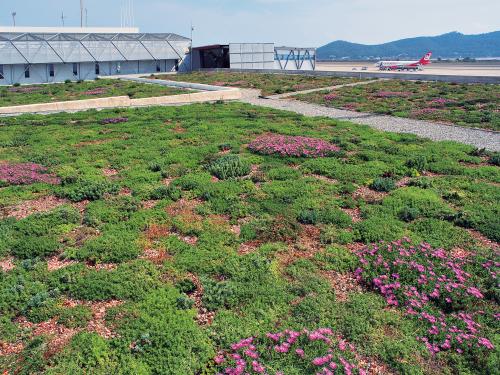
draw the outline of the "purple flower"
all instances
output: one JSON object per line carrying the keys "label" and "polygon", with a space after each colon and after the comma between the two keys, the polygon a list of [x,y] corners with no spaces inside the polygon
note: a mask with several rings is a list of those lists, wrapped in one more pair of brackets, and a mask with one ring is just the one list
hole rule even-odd
{"label": "purple flower", "polygon": [[305,353],[303,349],[298,348],[298,349],[295,350],[296,354],[300,357],[303,358],[305,357]]}
{"label": "purple flower", "polygon": [[329,156],[341,150],[338,147],[322,139],[311,138],[299,136],[267,135],[259,137],[249,144],[248,148],[252,151],[260,154],[299,157],[308,157],[312,158]]}
{"label": "purple flower", "polygon": [[471,295],[475,296],[476,298],[481,299],[483,298],[483,294],[480,291],[480,290],[474,287],[469,287],[467,290],[467,292]]}
{"label": "purple flower", "polygon": [[108,118],[101,121],[101,124],[105,125],[108,124],[112,124],[123,123],[128,122],[128,118],[124,117],[119,117],[117,118]]}
{"label": "purple flower", "polygon": [[252,367],[255,372],[261,374],[265,372],[265,370],[264,366],[257,362],[258,361],[253,361],[252,363]]}
{"label": "purple flower", "polygon": [[410,92],[401,92],[383,91],[379,91],[375,96],[379,98],[396,98],[400,97],[404,98],[412,96],[412,93]]}
{"label": "purple flower", "polygon": [[325,101],[332,101],[338,98],[338,95],[334,93],[332,93],[325,95],[324,98]]}
{"label": "purple flower", "polygon": [[108,91],[104,88],[95,88],[95,89],[83,92],[82,94],[85,95],[89,96],[96,95],[102,95],[106,93]]}
{"label": "purple flower", "polygon": [[33,163],[19,163],[15,164],[5,163],[0,163],[0,180],[9,185],[28,185],[39,182],[51,184],[60,184],[60,179],[54,175],[49,173],[46,167]]}
{"label": "purple flower", "polygon": [[329,354],[323,357],[318,357],[313,359],[312,364],[316,366],[322,366],[329,362],[332,358],[332,356],[333,355]]}
{"label": "purple flower", "polygon": [[482,337],[478,339],[478,344],[487,348],[488,349],[492,350],[494,349],[494,345],[487,339]]}

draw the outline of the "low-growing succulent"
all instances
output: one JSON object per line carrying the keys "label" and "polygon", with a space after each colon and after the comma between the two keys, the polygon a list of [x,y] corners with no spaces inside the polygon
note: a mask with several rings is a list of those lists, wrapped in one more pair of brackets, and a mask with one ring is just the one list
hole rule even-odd
{"label": "low-growing succulent", "polygon": [[376,191],[383,192],[389,192],[395,189],[396,189],[396,185],[395,181],[391,178],[387,178],[381,177],[383,178],[378,178],[374,180],[370,186],[370,188]]}
{"label": "low-growing succulent", "polygon": [[241,159],[238,155],[226,155],[219,158],[213,162],[208,166],[208,171],[219,179],[224,180],[232,178],[242,177],[248,175],[251,169],[249,164]]}

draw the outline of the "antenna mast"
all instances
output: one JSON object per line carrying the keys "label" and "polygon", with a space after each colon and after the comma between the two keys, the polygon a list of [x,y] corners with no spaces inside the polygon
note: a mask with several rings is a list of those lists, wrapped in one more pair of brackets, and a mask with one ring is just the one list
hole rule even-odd
{"label": "antenna mast", "polygon": [[81,18],[80,16],[81,20],[81,28],[83,28],[83,15],[84,9],[83,0],[80,0],[80,12]]}
{"label": "antenna mast", "polygon": [[61,16],[62,24],[63,28],[65,26],[65,22],[66,16],[64,15],[64,11],[62,11]]}

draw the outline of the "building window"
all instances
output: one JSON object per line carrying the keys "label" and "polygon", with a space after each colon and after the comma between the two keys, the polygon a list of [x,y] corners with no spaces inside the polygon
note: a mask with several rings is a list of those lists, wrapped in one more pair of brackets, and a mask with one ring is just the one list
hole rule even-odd
{"label": "building window", "polygon": [[73,63],[73,74],[74,76],[78,76],[78,65],[77,63]]}
{"label": "building window", "polygon": [[156,64],[156,72],[161,72],[161,65],[159,61],[157,61]]}
{"label": "building window", "polygon": [[54,64],[49,64],[49,76],[51,77],[55,77],[55,69]]}
{"label": "building window", "polygon": [[29,65],[25,65],[24,72],[25,78],[30,78],[30,67]]}
{"label": "building window", "polygon": [[100,74],[100,68],[99,63],[96,63],[95,66],[95,74],[98,75]]}
{"label": "building window", "polygon": [[3,65],[0,64],[0,80],[3,80],[4,78],[4,70]]}

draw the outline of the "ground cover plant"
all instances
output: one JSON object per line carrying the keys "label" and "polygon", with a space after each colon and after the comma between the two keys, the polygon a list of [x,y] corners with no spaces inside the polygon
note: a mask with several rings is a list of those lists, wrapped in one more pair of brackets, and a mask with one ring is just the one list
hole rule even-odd
{"label": "ground cover plant", "polygon": [[149,85],[128,81],[101,79],[101,80],[73,82],[23,86],[0,86],[0,106],[9,106],[42,103],[77,100],[118,96],[128,96],[131,98],[143,98],[160,96],[175,95],[186,93],[186,90],[155,85]]}
{"label": "ground cover plant", "polygon": [[272,95],[318,88],[334,86],[362,81],[359,79],[335,77],[319,77],[303,75],[279,74],[266,74],[244,73],[222,72],[195,72],[195,73],[172,75],[155,75],[151,78],[179,81],[191,82],[224,86],[259,89],[264,96]]}
{"label": "ground cover plant", "polygon": [[367,85],[363,85],[352,87],[346,87],[330,92],[325,91],[297,96],[297,99],[332,107],[364,112],[384,114],[422,120],[442,122],[468,127],[476,127],[500,131],[500,85],[490,84],[458,84],[438,82],[407,81],[397,80],[385,80]]}
{"label": "ground cover plant", "polygon": [[69,114],[29,115],[0,119],[0,368],[4,374],[293,374],[496,374],[499,362],[498,258],[500,235],[500,171],[497,154],[450,142],[435,143],[412,135],[385,133],[346,122],[314,118],[237,103],[108,110]]}

